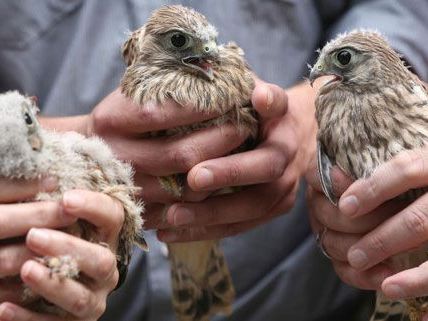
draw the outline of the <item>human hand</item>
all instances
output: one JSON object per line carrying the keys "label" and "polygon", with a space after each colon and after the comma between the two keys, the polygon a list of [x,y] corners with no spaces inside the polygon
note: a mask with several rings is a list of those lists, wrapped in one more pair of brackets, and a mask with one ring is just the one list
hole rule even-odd
{"label": "human hand", "polygon": [[147,222],[149,226],[158,228],[158,238],[166,242],[189,241],[207,239],[216,239],[240,233],[270,220],[274,217],[287,211],[293,206],[300,177],[306,166],[307,155],[313,147],[311,143],[314,137],[315,129],[313,114],[313,101],[306,93],[302,96],[302,87],[293,88],[287,93],[278,86],[258,81],[251,100],[261,119],[261,143],[253,150],[208,160],[198,164],[189,171],[187,180],[190,188],[198,192],[210,192],[232,186],[246,186],[239,191],[231,194],[216,195],[198,203],[184,202],[172,204],[165,213],[166,221],[156,221],[156,217],[162,217],[162,208],[152,214],[153,222]]}
{"label": "human hand", "polygon": [[[214,113],[202,113],[194,111],[190,108],[185,108],[171,101],[162,106],[158,105],[147,105],[142,107],[134,104],[117,89],[98,104],[89,116],[87,135],[96,134],[105,140],[119,158],[132,162],[136,170],[135,178],[136,184],[142,187],[142,196],[146,204],[146,215],[152,212],[152,208],[158,209],[169,203],[179,200],[174,196],[163,189],[159,183],[158,177],[187,172],[195,165],[204,160],[217,157],[228,153],[243,143],[249,134],[241,131],[229,124],[218,127],[213,127],[195,131],[187,135],[178,135],[167,137],[147,137],[148,132],[159,131],[200,122],[218,116]],[[185,185],[182,200],[196,201],[205,198],[209,193],[195,193]]]}
{"label": "human hand", "polygon": [[[411,189],[425,187],[428,181],[428,169],[426,165],[428,160],[428,148],[402,152],[388,162],[378,167],[371,177],[359,180],[350,186],[342,196],[339,202],[339,207],[345,215],[359,219],[370,217],[372,209],[390,203],[392,199]],[[357,271],[365,271],[382,262],[394,255],[420,247],[428,241],[428,194],[424,194],[409,205],[396,212],[396,214],[365,236],[350,248],[348,255],[349,262]],[[428,296],[428,261],[421,265],[395,274],[385,279],[382,283],[381,288],[385,295],[394,299],[400,299],[410,297]]]}
{"label": "human hand", "polygon": [[[339,277],[346,283],[358,288],[374,290],[379,290],[382,283],[385,278],[393,274],[393,272],[389,266],[381,263],[375,264],[368,269],[364,270],[358,269],[351,265],[348,260],[348,255],[349,249],[366,235],[390,217],[399,211],[404,205],[399,202],[389,202],[376,208],[372,208],[369,215],[364,216],[357,218],[351,218],[341,213],[339,209],[331,203],[324,194],[322,190],[316,164],[315,154],[306,176],[308,184],[307,196],[310,216],[311,226],[314,232],[318,237],[321,249],[323,249],[331,259],[334,268]],[[336,166],[331,169],[331,177],[334,188],[334,193],[339,197],[349,186],[353,182]]]}
{"label": "human hand", "polygon": [[[117,249],[118,235],[121,229],[124,217],[124,211],[119,202],[101,193],[79,190],[67,191],[60,202],[44,202],[26,203],[13,205],[23,208],[3,212],[1,218],[8,228],[0,231],[0,238],[13,237],[26,234],[26,248],[21,248],[20,254],[0,251],[1,262],[15,261],[13,266],[18,267],[22,281],[35,293],[70,313],[72,317],[67,320],[97,320],[105,310],[107,296],[115,286],[118,280],[118,272],[116,266],[116,255],[109,249]],[[71,255],[76,260],[83,277],[84,282],[68,279],[60,280],[56,277],[51,277],[48,268],[30,258],[36,256],[52,256]],[[19,298],[13,298],[3,297],[0,306],[0,321],[25,321],[30,320],[39,321],[58,321],[63,319],[51,315],[36,313],[18,306]],[[107,244],[109,248],[102,245],[89,242],[57,230],[49,229],[67,226],[75,222],[78,218],[83,219],[95,225],[102,242]]]}

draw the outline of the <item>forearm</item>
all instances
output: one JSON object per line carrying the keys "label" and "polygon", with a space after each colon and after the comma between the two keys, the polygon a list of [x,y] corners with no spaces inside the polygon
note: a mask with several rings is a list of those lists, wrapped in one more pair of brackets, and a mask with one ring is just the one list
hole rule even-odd
{"label": "forearm", "polygon": [[87,136],[88,130],[88,123],[89,115],[77,115],[79,116],[59,117],[40,117],[38,118],[42,126],[49,129],[61,132],[71,131],[75,131],[83,135]]}

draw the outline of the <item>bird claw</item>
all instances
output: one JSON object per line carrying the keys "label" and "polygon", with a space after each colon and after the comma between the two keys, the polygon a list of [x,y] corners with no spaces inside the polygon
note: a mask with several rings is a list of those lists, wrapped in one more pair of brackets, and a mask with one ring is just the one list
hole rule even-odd
{"label": "bird claw", "polygon": [[317,147],[317,163],[321,186],[323,191],[325,195],[328,199],[333,205],[337,206],[338,202],[338,197],[334,194],[333,187],[330,175],[331,169],[333,166],[332,162],[324,151],[321,142],[318,142]]}
{"label": "bird claw", "polygon": [[49,277],[52,278],[55,274],[61,281],[67,278],[74,279],[79,275],[79,269],[77,263],[75,259],[68,255],[63,255],[65,256],[60,256],[56,257],[46,256],[42,258],[37,258],[35,260],[49,268],[50,272],[49,273]]}

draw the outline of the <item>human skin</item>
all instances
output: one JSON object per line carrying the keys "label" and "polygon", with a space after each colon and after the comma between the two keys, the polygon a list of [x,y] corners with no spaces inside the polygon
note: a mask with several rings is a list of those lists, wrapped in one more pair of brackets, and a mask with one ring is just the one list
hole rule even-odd
{"label": "human skin", "polygon": [[384,261],[390,257],[425,244],[428,240],[428,196],[425,194],[413,202],[396,200],[396,197],[410,189],[426,186],[428,179],[427,163],[428,159],[428,148],[402,152],[388,162],[378,167],[371,177],[353,182],[335,167],[332,176],[340,200],[338,208],[331,205],[322,193],[314,166],[308,172],[307,179],[310,185],[308,196],[311,212],[311,222],[314,232],[317,233],[328,227],[323,239],[323,247],[332,258],[332,262],[338,275],[348,284],[362,289],[381,290],[388,298],[395,299],[424,296],[428,295],[428,273],[427,262],[417,267],[400,272],[395,270]]}
{"label": "human skin", "polygon": [[[298,86],[286,92],[277,86],[257,80],[252,101],[261,118],[262,141],[255,150],[237,155],[225,156],[245,140],[248,135],[229,125],[202,130],[183,137],[143,139],[140,134],[204,120],[216,116],[186,111],[172,102],[158,109],[145,109],[134,105],[117,90],[101,101],[90,115],[56,118],[40,118],[42,126],[61,131],[74,130],[88,136],[99,135],[108,143],[119,157],[132,162],[136,170],[136,182],[144,188],[142,196],[147,204],[146,221],[147,228],[158,228],[160,239],[172,241],[221,237],[236,234],[263,223],[286,211],[293,205],[300,176],[306,167],[306,159],[312,148],[310,143],[315,131],[314,122],[297,108],[300,103],[308,99],[306,86]],[[13,203],[36,193],[39,183],[17,182],[14,191],[15,198],[4,198],[3,203],[14,216],[19,210],[32,220],[25,220],[27,225],[13,227],[12,219],[2,215],[8,226],[12,225],[1,239],[27,234],[26,243],[0,247],[0,256],[6,264],[0,265],[0,272],[5,276],[20,275],[24,282],[36,292],[75,315],[75,320],[96,320],[104,311],[106,298],[117,282],[118,272],[112,260],[113,253],[105,248],[62,233],[53,229],[73,224],[78,217],[86,219],[105,231],[106,242],[114,249],[123,219],[123,210],[103,194],[76,190],[76,198],[67,198],[72,192],[66,193],[62,202],[49,204],[45,202],[18,204]],[[91,276],[91,266],[86,266],[84,258],[90,255],[92,262],[108,267],[90,287],[68,279],[60,284],[53,278],[49,278],[46,268],[31,259],[34,255],[56,255],[65,251],[81,258],[81,270]],[[177,203],[170,206],[165,221],[158,220],[165,204],[177,201],[160,188],[156,176],[173,174],[180,172],[190,172],[182,205],[200,206],[196,221],[188,223],[179,235],[174,235],[167,229],[172,225],[182,225],[184,213],[177,212]],[[14,304],[19,299],[11,294],[10,285],[0,284],[0,320],[58,320],[53,317],[33,313]],[[225,197],[208,198],[213,190],[236,185],[250,185],[239,193]],[[233,212],[232,216],[223,215],[214,221],[212,215],[214,211],[226,214]],[[87,200],[82,204],[71,206],[70,200]],[[53,297],[59,286],[65,295]],[[42,244],[40,234],[48,238],[49,242]],[[256,195],[259,201],[256,208],[252,202]],[[204,175],[203,168],[211,171],[212,175]],[[94,204],[104,204],[106,208],[97,208]],[[298,146],[297,141],[309,143]],[[256,211],[248,212],[249,206]],[[77,292],[84,295],[84,300]],[[11,310],[15,316],[10,317]]]}

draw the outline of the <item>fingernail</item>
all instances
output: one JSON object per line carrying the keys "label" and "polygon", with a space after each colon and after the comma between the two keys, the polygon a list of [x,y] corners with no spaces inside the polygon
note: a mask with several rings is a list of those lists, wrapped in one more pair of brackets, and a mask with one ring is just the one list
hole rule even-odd
{"label": "fingernail", "polygon": [[177,226],[190,224],[194,221],[195,217],[194,212],[189,209],[185,207],[177,206],[174,210],[173,208],[172,216],[173,220],[172,221],[173,225]]}
{"label": "fingernail", "polygon": [[359,207],[359,203],[357,197],[353,195],[352,195],[344,198],[339,201],[339,208],[343,214],[350,216],[351,216],[355,215]]}
{"label": "fingernail", "polygon": [[401,287],[395,284],[389,284],[384,286],[383,291],[386,296],[391,299],[402,299],[406,297],[406,295]]}
{"label": "fingernail", "polygon": [[49,192],[54,190],[57,188],[58,184],[58,180],[56,177],[52,177],[50,176],[42,179],[41,184],[41,190],[45,192]]}
{"label": "fingernail", "polygon": [[31,228],[27,235],[27,239],[32,243],[37,245],[44,246],[49,243],[49,236],[46,232],[41,229],[35,228]]}
{"label": "fingernail", "polygon": [[202,189],[207,188],[213,185],[214,181],[214,176],[211,170],[208,169],[204,167],[202,167],[197,170],[195,177],[195,183],[198,188]]}
{"label": "fingernail", "polygon": [[73,208],[78,208],[83,206],[85,201],[81,194],[82,193],[80,193],[76,191],[68,191],[64,193],[63,198],[63,203],[66,207]]}
{"label": "fingernail", "polygon": [[357,269],[360,269],[366,266],[368,262],[368,258],[365,252],[359,249],[354,249],[356,250],[351,250],[349,254],[348,255],[348,259],[351,266]]}
{"label": "fingernail", "polygon": [[15,310],[10,307],[6,306],[1,309],[0,310],[0,316],[1,320],[10,321],[12,321],[15,317]]}
{"label": "fingernail", "polygon": [[269,110],[273,103],[274,98],[273,95],[273,94],[269,87],[267,85],[266,90],[266,94],[267,106],[267,110]]}
{"label": "fingernail", "polygon": [[42,279],[43,275],[42,271],[36,262],[32,261],[27,261],[22,268],[22,276],[25,280],[33,282],[36,282]]}

